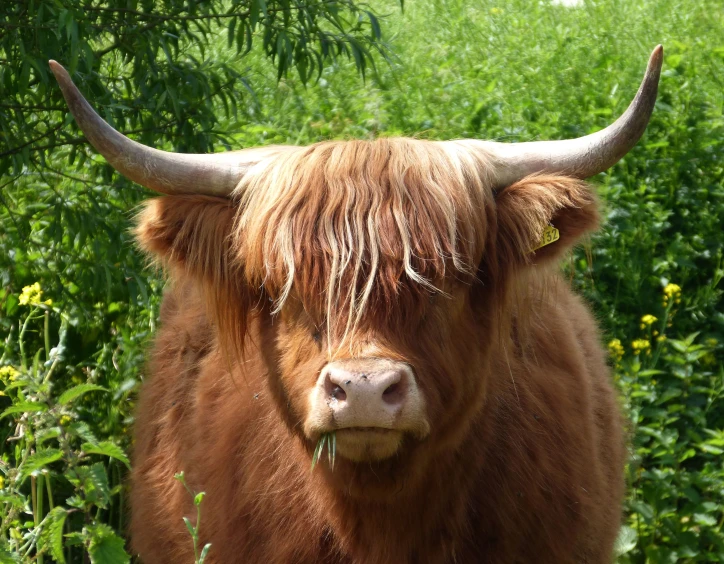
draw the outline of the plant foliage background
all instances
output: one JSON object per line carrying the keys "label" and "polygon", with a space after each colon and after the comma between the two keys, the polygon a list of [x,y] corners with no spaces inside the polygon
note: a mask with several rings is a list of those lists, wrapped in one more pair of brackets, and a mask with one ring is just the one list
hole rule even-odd
{"label": "plant foliage background", "polygon": [[[724,235],[724,14],[718,0],[585,0],[571,8],[549,0],[418,1],[409,3],[336,1],[191,0],[24,0],[0,3],[0,338],[0,561],[128,562],[124,541],[127,457],[134,396],[143,377],[144,351],[155,324],[163,281],[145,267],[128,234],[136,204],[149,194],[118,176],[90,149],[66,110],[46,62],[52,57],[67,66],[81,90],[107,120],[142,143],[172,150],[202,152],[274,143],[302,144],[330,138],[414,135],[432,139],[474,137],[513,141],[576,137],[602,128],[625,109],[638,85],[652,47],[664,43],[665,63],[656,110],[644,139],[619,165],[594,179],[606,207],[606,225],[563,266],[574,285],[590,300],[604,329],[622,399],[630,419],[629,499],[617,548],[621,562],[724,562],[724,396],[722,287]],[[197,542],[191,524],[189,542]]]}

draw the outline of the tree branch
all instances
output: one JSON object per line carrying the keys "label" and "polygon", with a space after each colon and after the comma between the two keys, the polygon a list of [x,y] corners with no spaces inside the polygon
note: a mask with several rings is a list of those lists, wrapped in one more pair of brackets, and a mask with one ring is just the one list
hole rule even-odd
{"label": "tree branch", "polygon": [[68,111],[68,108],[63,106],[54,107],[50,106],[29,105],[15,104],[8,104],[0,103],[0,108],[27,110],[54,111]]}
{"label": "tree branch", "polygon": [[[31,148],[32,152],[57,148],[70,145],[75,145],[88,144],[88,140],[83,136],[65,140],[60,142],[48,144]],[[42,135],[21,145],[0,153],[0,157],[16,154],[23,150],[27,146],[32,144],[49,136],[60,129],[65,124],[61,123],[56,127]],[[141,133],[156,131],[163,131],[172,126],[176,122],[170,122],[161,126],[149,128],[133,130],[123,133],[125,135],[131,135]]]}
{"label": "tree branch", "polygon": [[27,142],[1,153],[0,152],[0,157],[3,157],[19,153],[21,151],[26,147],[34,143],[50,136],[54,133],[58,131],[63,125],[62,121],[60,124],[41,135]]}

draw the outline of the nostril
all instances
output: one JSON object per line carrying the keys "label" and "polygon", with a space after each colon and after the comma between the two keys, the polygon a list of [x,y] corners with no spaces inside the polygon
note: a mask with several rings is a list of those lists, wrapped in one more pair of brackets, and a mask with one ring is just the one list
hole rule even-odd
{"label": "nostril", "polygon": [[334,386],[330,394],[332,398],[336,399],[340,401],[346,400],[347,395],[343,388],[339,386]]}
{"label": "nostril", "polygon": [[397,404],[402,402],[404,394],[404,389],[400,382],[398,382],[391,385],[384,390],[382,397],[385,402],[389,404]]}
{"label": "nostril", "polygon": [[[343,401],[347,399],[347,393],[342,386],[342,382],[338,381],[334,381],[328,373],[324,383],[324,388],[328,398],[333,399],[340,401]],[[344,385],[346,385],[350,382],[348,382]]]}

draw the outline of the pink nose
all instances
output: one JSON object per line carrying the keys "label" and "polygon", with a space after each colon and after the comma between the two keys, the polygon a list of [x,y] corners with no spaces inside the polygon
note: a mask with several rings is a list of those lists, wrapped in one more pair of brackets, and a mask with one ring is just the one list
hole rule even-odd
{"label": "pink nose", "polygon": [[345,402],[349,405],[364,403],[370,405],[378,405],[381,409],[390,410],[396,410],[404,403],[407,392],[407,376],[404,370],[398,369],[391,369],[377,372],[355,371],[331,365],[326,368],[325,389],[331,400],[335,400],[340,403]]}
{"label": "pink nose", "polygon": [[[430,427],[426,414],[425,400],[414,371],[407,363],[389,359],[372,357],[349,359],[341,359],[329,363],[320,372],[316,383],[310,392],[308,412],[304,422],[304,432],[313,442],[325,433],[348,430],[339,434],[337,444],[342,455],[357,460],[390,456],[399,446],[403,434],[409,434],[418,439],[422,439],[430,433]],[[388,445],[380,451],[378,447]]]}
{"label": "pink nose", "polygon": [[408,365],[400,362],[374,359],[336,362],[327,365],[322,372],[320,379],[326,401],[339,428],[350,427],[371,427],[394,428],[399,415],[404,409],[415,383],[413,374]]}

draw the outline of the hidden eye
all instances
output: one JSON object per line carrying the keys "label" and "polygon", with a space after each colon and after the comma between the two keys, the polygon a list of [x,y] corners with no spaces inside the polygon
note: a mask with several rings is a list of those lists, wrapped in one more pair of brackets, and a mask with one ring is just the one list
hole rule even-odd
{"label": "hidden eye", "polygon": [[314,341],[318,344],[321,344],[322,338],[322,334],[320,329],[316,328],[315,328],[312,333],[312,337]]}

